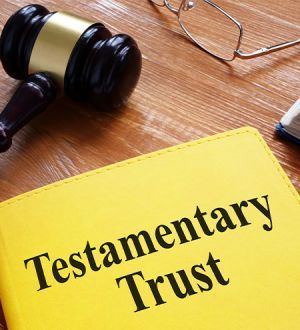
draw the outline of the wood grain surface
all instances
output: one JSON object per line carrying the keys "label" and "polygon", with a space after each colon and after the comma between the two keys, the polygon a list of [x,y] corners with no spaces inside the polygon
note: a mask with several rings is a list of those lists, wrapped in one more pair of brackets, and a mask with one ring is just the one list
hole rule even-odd
{"label": "wood grain surface", "polygon": [[[67,99],[59,99],[42,115],[17,134],[11,151],[0,155],[0,201],[5,200],[16,195],[77,174],[159,149],[213,134],[248,125],[258,128],[296,187],[300,191],[300,148],[274,136],[274,126],[300,95],[300,46],[261,58],[246,61],[236,60],[229,65],[218,61],[193,46],[183,34],[174,16],[164,8],[157,8],[145,0],[48,1],[38,1],[52,11],[67,10],[103,22],[115,33],[128,33],[136,39],[143,53],[143,69],[140,82],[127,106],[117,111],[102,113],[97,112],[88,105],[75,103]],[[243,50],[250,51],[260,47],[300,37],[300,0],[245,0],[241,1],[227,0],[215,0],[244,24],[245,32]],[[18,83],[9,77],[0,68],[0,107],[4,107]],[[0,29],[12,13],[28,3],[24,1],[0,0]],[[0,323],[4,323],[4,318],[0,315]]]}

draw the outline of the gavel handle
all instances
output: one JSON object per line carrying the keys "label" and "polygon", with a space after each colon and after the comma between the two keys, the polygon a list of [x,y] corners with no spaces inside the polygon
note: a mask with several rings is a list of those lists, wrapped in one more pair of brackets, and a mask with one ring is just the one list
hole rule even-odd
{"label": "gavel handle", "polygon": [[50,103],[53,102],[56,97],[57,91],[57,87],[50,77],[43,73],[38,73],[28,77],[18,88],[10,101],[0,115],[0,153],[8,150],[12,143],[12,137],[25,125],[32,119],[45,110]]}

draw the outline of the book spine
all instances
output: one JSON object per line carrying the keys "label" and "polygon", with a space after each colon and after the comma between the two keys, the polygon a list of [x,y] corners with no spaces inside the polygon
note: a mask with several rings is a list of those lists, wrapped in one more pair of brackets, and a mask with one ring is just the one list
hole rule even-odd
{"label": "book spine", "polygon": [[5,242],[2,233],[0,226],[0,299],[1,303],[4,313],[7,325],[9,330],[26,330],[22,321],[18,306],[18,302],[11,279],[11,274],[8,260],[6,256]]}

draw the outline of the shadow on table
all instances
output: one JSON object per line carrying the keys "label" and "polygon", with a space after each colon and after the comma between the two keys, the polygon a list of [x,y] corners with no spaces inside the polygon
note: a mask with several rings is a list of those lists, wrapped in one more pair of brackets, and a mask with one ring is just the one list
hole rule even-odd
{"label": "shadow on table", "polygon": [[4,315],[1,304],[0,305],[0,329],[2,330],[6,330],[7,328],[5,322]]}

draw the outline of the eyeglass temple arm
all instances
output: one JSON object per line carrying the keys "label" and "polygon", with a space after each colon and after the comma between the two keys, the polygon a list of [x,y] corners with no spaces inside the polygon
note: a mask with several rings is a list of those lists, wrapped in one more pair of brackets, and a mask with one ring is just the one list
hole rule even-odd
{"label": "eyeglass temple arm", "polygon": [[245,53],[239,49],[235,51],[236,58],[237,57],[238,57],[242,59],[250,59],[258,57],[275,52],[294,46],[298,44],[300,44],[300,39],[297,39],[297,40],[286,42],[275,45],[262,48],[255,51],[251,53]]}

